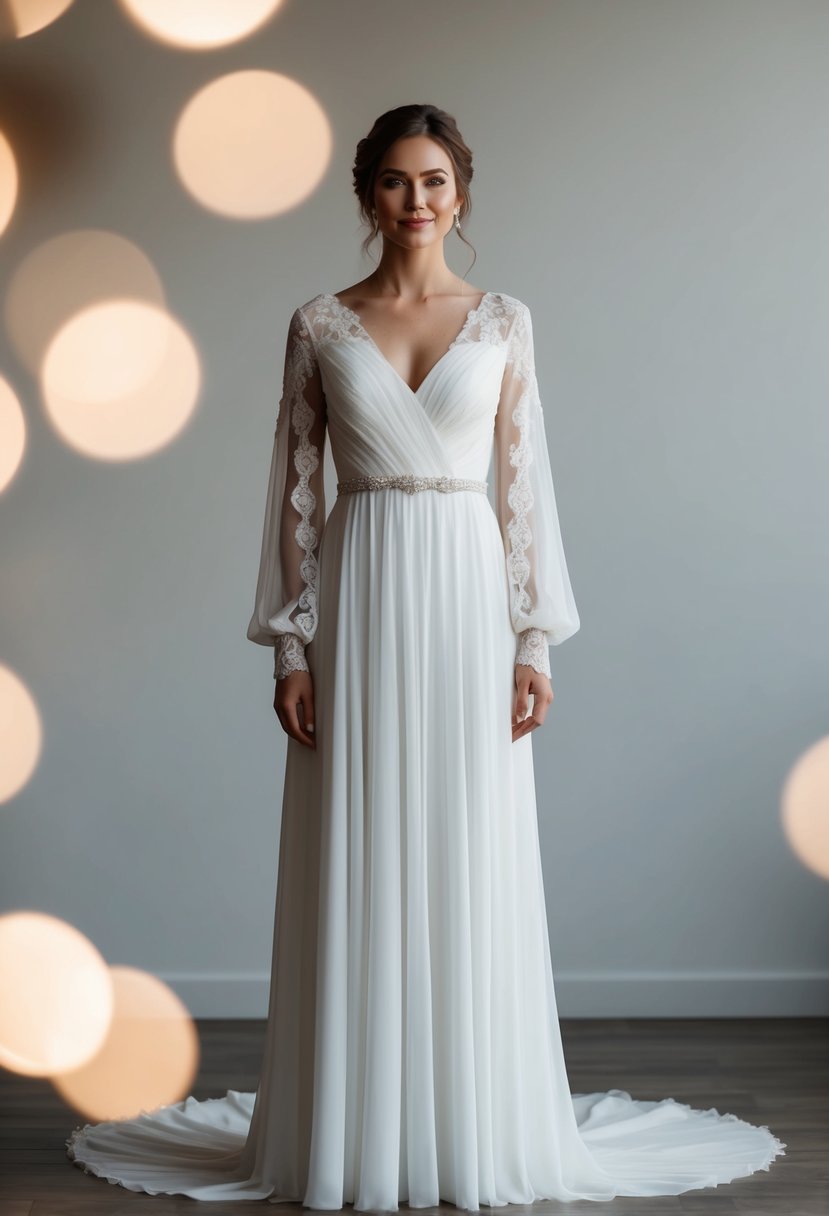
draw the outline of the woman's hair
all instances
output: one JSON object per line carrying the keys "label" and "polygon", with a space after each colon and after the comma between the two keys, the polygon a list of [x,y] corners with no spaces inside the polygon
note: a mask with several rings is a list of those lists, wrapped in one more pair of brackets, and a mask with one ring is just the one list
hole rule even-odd
{"label": "woman's hair", "polygon": [[[470,183],[473,175],[472,152],[461,136],[454,117],[434,105],[426,104],[409,104],[386,112],[376,119],[368,135],[358,142],[352,173],[355,192],[359,201],[359,214],[371,230],[362,243],[363,252],[367,254],[369,246],[379,230],[375,219],[372,214],[375,182],[378,168],[388,148],[401,138],[426,135],[442,145],[451,161],[458,193],[462,200],[459,219],[464,220],[471,211]],[[474,248],[460,232],[461,239],[473,250],[473,265],[476,258]]]}

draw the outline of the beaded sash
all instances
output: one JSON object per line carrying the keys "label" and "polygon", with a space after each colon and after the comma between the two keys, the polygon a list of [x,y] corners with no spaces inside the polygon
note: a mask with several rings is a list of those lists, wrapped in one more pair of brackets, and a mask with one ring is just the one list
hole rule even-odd
{"label": "beaded sash", "polygon": [[408,473],[396,475],[365,475],[337,482],[337,494],[394,487],[402,489],[409,494],[426,489],[435,489],[442,492],[451,492],[461,490],[471,490],[486,493],[488,488],[487,482],[472,479],[454,478],[443,476],[417,476]]}

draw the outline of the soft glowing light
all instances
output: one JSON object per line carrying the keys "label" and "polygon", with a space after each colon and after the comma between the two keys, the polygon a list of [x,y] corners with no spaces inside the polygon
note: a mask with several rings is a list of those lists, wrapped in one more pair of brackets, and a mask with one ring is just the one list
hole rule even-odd
{"label": "soft glowing light", "polygon": [[46,348],[61,326],[80,311],[94,304],[115,299],[131,298],[159,306],[165,305],[165,294],[159,274],[142,250],[118,234],[105,230],[77,230],[61,234],[40,245],[19,264],[8,286],[5,303],[6,326],[17,353],[32,375],[38,376]]}
{"label": "soft glowing light", "polygon": [[41,753],[42,739],[41,719],[34,701],[28,689],[14,672],[0,663],[0,802],[7,802],[21,790],[31,777]]}
{"label": "soft glowing light", "polygon": [[790,771],[782,791],[782,821],[784,832],[793,851],[802,863],[823,878],[829,879],[829,736],[817,742],[804,753]]}
{"label": "soft glowing light", "polygon": [[329,162],[332,148],[332,133],[326,115],[314,96],[297,81],[268,71],[246,70],[227,75],[205,86],[187,104],[176,125],[173,144],[174,163],[184,185],[202,205],[225,216],[248,219],[277,215],[295,206],[310,195],[321,180]]}
{"label": "soft glowing light", "polygon": [[164,311],[138,301],[115,300],[84,310],[59,329],[44,358],[41,382],[44,397],[51,420],[62,437],[75,448],[98,459],[121,460],[132,459],[158,450],[182,430],[196,406],[201,380],[199,359],[186,331]]}
{"label": "soft glowing light", "polygon": [[189,1093],[198,1070],[200,1052],[197,1033],[187,1009],[173,991],[158,978],[133,968],[117,966],[110,970],[115,994],[114,1011],[109,1032],[98,1053],[80,1069],[53,1076],[53,1085],[70,1105],[89,1120],[98,1121],[133,1117],[181,1099]]}
{"label": "soft glowing light", "polygon": [[6,488],[19,469],[25,447],[26,437],[25,419],[19,400],[8,382],[0,375],[0,493]]}
{"label": "soft glowing light", "polygon": [[121,0],[121,7],[144,31],[162,41],[187,49],[202,49],[226,45],[248,36],[263,26],[273,15],[280,6],[282,0],[173,0]]}
{"label": "soft glowing light", "polygon": [[4,0],[2,17],[3,23],[2,35],[20,39],[35,33],[57,20],[69,7],[74,0]]}
{"label": "soft glowing light", "polygon": [[123,300],[103,303],[83,311],[62,327],[49,349],[43,368],[44,383],[63,397],[88,406],[111,403],[133,392],[154,375],[165,357],[171,338],[169,318],[161,311],[139,302]]}
{"label": "soft glowing light", "polygon": [[0,916],[0,1065],[13,1072],[30,1076],[45,1076],[82,1065],[99,1051],[109,1029],[113,1011],[113,987],[108,966],[92,943],[79,931],[59,918],[35,911],[16,911]]}
{"label": "soft glowing light", "polygon": [[19,179],[17,165],[13,150],[5,135],[0,130],[0,235],[4,232],[14,211],[18,193]]}

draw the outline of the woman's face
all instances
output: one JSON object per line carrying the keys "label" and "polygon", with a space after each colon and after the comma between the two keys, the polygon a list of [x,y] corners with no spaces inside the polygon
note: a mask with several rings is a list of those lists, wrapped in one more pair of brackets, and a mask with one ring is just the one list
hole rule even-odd
{"label": "woman's face", "polygon": [[[407,247],[423,247],[443,239],[453,229],[454,211],[462,203],[457,194],[450,158],[442,145],[429,137],[420,135],[403,138],[391,145],[382,159],[375,183],[374,201],[379,229],[385,237]],[[417,227],[407,226],[402,222],[416,217],[430,221]]]}

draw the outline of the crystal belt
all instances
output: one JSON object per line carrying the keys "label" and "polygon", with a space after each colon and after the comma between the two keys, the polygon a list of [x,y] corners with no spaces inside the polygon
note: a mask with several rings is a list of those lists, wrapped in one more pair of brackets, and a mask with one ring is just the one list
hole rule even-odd
{"label": "crystal belt", "polygon": [[337,493],[347,493],[391,487],[399,488],[410,494],[426,489],[435,489],[442,492],[449,492],[461,490],[471,490],[486,493],[488,488],[487,482],[473,479],[455,478],[444,476],[417,476],[408,473],[397,475],[368,475],[351,478],[337,483]]}

